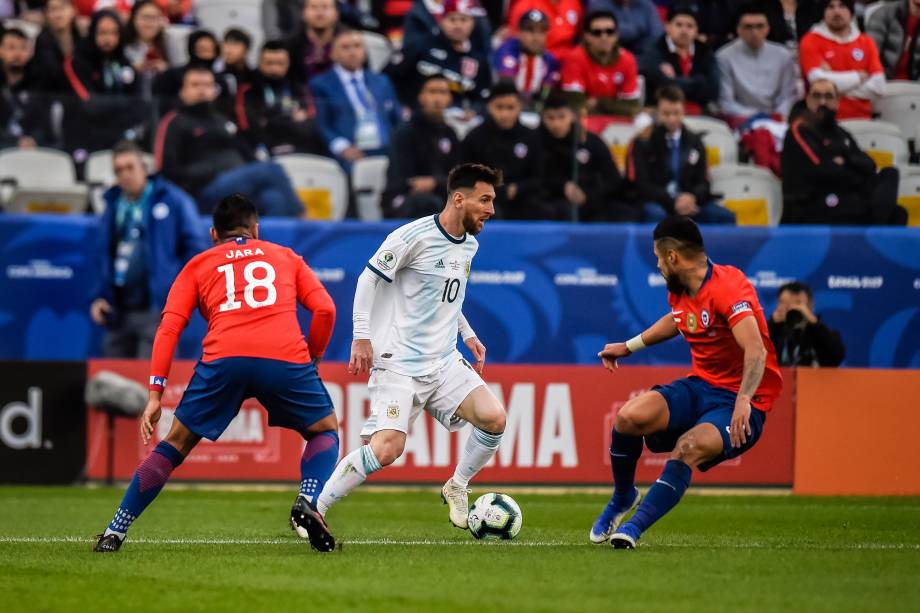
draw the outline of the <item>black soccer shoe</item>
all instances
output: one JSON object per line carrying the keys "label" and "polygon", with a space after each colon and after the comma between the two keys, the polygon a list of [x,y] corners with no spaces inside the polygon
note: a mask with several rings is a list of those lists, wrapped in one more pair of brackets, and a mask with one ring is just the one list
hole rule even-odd
{"label": "black soccer shoe", "polygon": [[124,539],[115,534],[103,535],[105,534],[97,535],[97,541],[93,549],[94,552],[109,553],[109,552],[113,553],[118,551],[124,542]]}
{"label": "black soccer shoe", "polygon": [[298,495],[291,510],[290,522],[292,529],[302,538],[309,539],[312,547],[321,552],[330,552],[335,550],[335,540],[323,518],[317,511],[314,505],[302,496]]}

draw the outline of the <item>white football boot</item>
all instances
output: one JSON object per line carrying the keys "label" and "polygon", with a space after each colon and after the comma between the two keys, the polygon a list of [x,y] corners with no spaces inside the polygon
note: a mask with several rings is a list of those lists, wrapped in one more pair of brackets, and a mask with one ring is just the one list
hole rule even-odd
{"label": "white football boot", "polygon": [[441,493],[442,500],[449,506],[449,520],[455,526],[462,529],[468,529],[468,522],[469,508],[468,497],[470,490],[457,484],[451,478],[443,487]]}

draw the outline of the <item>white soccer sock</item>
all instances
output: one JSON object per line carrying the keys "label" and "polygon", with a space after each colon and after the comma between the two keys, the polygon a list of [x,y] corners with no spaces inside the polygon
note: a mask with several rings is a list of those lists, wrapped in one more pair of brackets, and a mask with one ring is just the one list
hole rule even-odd
{"label": "white soccer sock", "polygon": [[470,481],[494,455],[499,447],[501,441],[502,433],[489,433],[475,427],[466,444],[462,455],[457,465],[452,479],[457,484],[463,487],[467,487]]}
{"label": "white soccer sock", "polygon": [[340,499],[345,497],[355,488],[365,481],[367,477],[382,468],[370,445],[363,445],[359,448],[354,450],[343,458],[338,465],[316,500],[317,511],[324,517],[330,507]]}

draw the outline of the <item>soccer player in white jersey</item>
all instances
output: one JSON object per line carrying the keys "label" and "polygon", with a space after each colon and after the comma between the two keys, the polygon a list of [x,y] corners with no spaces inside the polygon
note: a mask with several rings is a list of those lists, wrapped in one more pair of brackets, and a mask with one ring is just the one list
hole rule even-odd
{"label": "soccer player in white jersey", "polygon": [[[424,409],[451,432],[469,423],[474,427],[451,479],[442,487],[442,497],[449,508],[449,520],[459,528],[467,529],[469,482],[498,450],[506,419],[505,409],[480,377],[487,351],[461,313],[472,260],[478,249],[477,235],[494,213],[495,188],[501,184],[501,172],[479,164],[461,164],[449,173],[447,202],[442,213],[418,219],[393,231],[370,259],[357,284],[353,310],[353,341],[348,370],[353,374],[368,372],[371,413],[360,435],[370,442],[342,458],[317,500],[317,510],[324,517],[329,508],[375,472],[397,460],[404,450],[409,426]],[[463,359],[456,346],[458,333],[476,358],[475,368]]]}

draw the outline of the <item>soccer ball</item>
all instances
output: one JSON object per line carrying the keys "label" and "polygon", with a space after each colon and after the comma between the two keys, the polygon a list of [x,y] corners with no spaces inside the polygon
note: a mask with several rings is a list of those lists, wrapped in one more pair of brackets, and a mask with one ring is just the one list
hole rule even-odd
{"label": "soccer ball", "polygon": [[512,539],[519,533],[522,525],[522,514],[519,506],[508,494],[489,493],[480,497],[474,502],[468,517],[469,530],[476,539]]}

